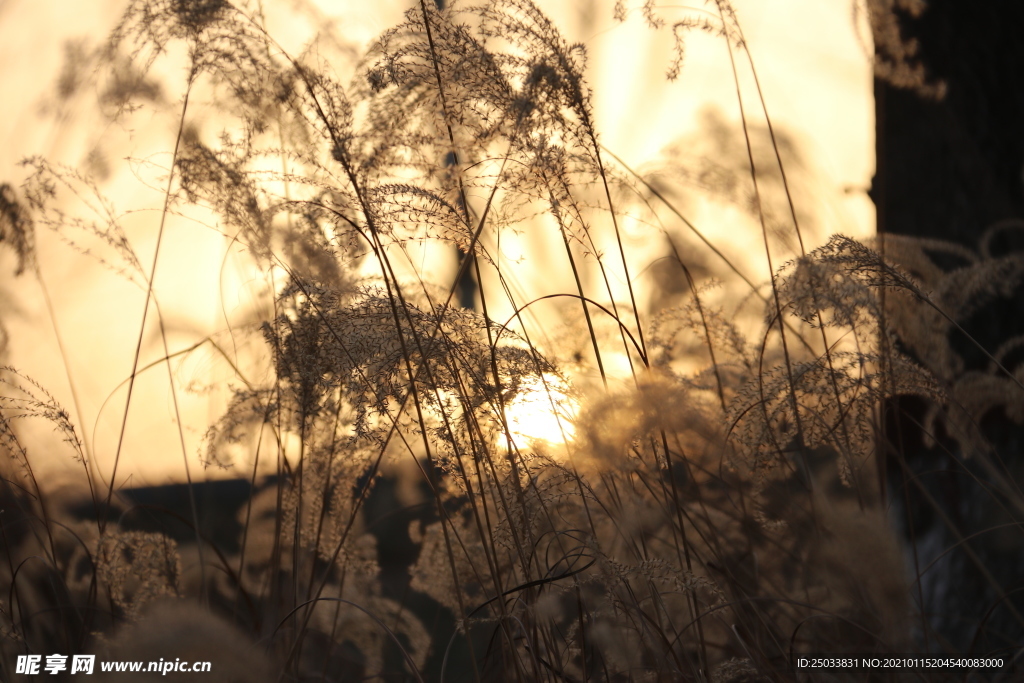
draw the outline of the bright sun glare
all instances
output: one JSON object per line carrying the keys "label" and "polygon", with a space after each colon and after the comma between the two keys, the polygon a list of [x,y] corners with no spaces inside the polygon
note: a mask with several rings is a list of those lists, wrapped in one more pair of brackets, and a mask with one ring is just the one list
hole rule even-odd
{"label": "bright sun glare", "polygon": [[556,445],[569,441],[573,437],[574,431],[573,423],[578,407],[576,400],[571,395],[565,380],[551,373],[546,373],[541,376],[524,381],[515,397],[504,407],[510,435],[518,445],[542,443]]}

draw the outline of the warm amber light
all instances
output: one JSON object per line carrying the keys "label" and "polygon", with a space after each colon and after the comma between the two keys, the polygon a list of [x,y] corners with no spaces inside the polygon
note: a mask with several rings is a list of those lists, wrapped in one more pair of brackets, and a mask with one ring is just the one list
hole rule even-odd
{"label": "warm amber light", "polygon": [[521,447],[539,443],[551,445],[557,445],[571,440],[574,433],[573,422],[579,405],[571,394],[570,388],[562,378],[550,373],[546,373],[540,377],[532,378],[523,383],[514,399],[505,406],[505,415],[512,440],[517,446]]}
{"label": "warm amber light", "polygon": [[[39,382],[71,413],[100,471],[110,474],[121,441],[118,478],[137,486],[183,480],[186,460],[197,468],[206,428],[223,414],[232,387],[262,381],[270,352],[254,329],[271,314],[270,296],[289,277],[279,270],[269,275],[253,264],[231,230],[193,206],[167,216],[154,288],[165,321],[173,380],[160,360],[165,353],[152,307],[140,336],[146,292],[67,244],[80,237],[39,230],[36,244],[40,276],[54,299],[50,311],[32,274],[14,278],[10,253],[0,244],[0,280],[20,314],[0,311],[8,342],[3,360]],[[614,20],[612,3],[538,2],[570,43],[587,44],[587,84],[592,90],[593,115],[609,168],[629,179],[611,155],[662,183],[689,221],[754,283],[771,275],[759,245],[761,227],[742,208],[702,191],[703,170],[746,164],[736,84],[722,37],[697,31],[687,35],[686,60],[676,82],[664,79],[673,53],[671,30],[654,30],[642,17],[642,1],[627,2],[627,21]],[[154,252],[176,133],[186,54],[181,43],[150,74],[165,98],[112,125],[96,102],[96,88],[81,86],[67,97],[68,75],[91,73],[74,46],[97,47],[118,21],[125,2],[76,4],[53,0],[14,0],[1,4],[0,63],[18,65],[0,73],[8,97],[0,121],[0,180],[18,188],[28,171],[17,162],[34,155],[97,175],[100,190],[123,220],[128,240],[148,271]],[[859,237],[872,232],[874,207],[865,192],[873,173],[871,52],[859,39],[846,2],[734,0],[775,131],[791,141],[789,174],[809,248],[837,232]],[[619,257],[619,239],[606,219],[590,223],[593,239],[576,244],[580,285],[587,297],[615,311],[635,336],[668,302],[662,291],[681,282],[678,270],[656,267],[667,262],[664,233],[702,245],[662,204],[652,201],[658,220],[620,215],[621,238],[629,273]],[[487,316],[496,321],[510,320],[521,308],[527,334],[544,346],[570,307],[552,293],[578,293],[561,237],[550,222],[525,220],[496,236],[485,230],[479,236],[496,263],[481,263],[481,290],[488,293]],[[288,3],[266,3],[266,27],[284,50],[298,56],[325,27],[343,27],[346,49],[360,52],[418,3],[402,0],[352,4],[313,0],[299,13]],[[518,445],[571,440],[575,404],[564,384],[535,380],[509,401],[509,433]],[[393,259],[401,277],[447,289],[458,263],[450,243],[419,245],[410,241],[402,258]],[[215,85],[203,80],[192,94],[187,119],[214,137],[222,129],[239,135],[239,127],[213,105]],[[608,378],[628,381],[633,369],[616,341],[620,331],[604,312],[590,308],[595,326],[611,326],[601,351]],[[38,471],[78,466],[59,449],[49,448],[50,428],[42,424],[30,440]],[[738,76],[755,142],[765,139],[765,123],[748,64],[740,59]],[[661,173],[662,152],[676,143],[683,152],[676,161],[690,170],[688,185]],[[140,374],[133,386],[130,413],[121,434],[132,360],[141,335]],[[750,294],[746,284],[724,285],[720,297],[727,310]],[[670,24],[693,14],[689,8],[657,2],[656,13]],[[345,83],[359,68],[341,54],[331,65]],[[711,136],[701,112],[714,111],[730,137]],[[482,210],[490,185],[469,188],[469,202]],[[233,470],[206,470],[204,477],[248,476],[248,462]],[[776,183],[760,189],[789,215]],[[299,172],[275,157],[260,170]],[[702,251],[709,274],[724,268],[721,260]],[[758,156],[759,173],[771,175],[775,158]],[[587,200],[605,206],[600,192]]]}

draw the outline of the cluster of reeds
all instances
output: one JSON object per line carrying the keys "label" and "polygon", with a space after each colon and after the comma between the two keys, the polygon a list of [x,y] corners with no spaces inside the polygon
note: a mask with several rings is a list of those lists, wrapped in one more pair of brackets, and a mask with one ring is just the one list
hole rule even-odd
{"label": "cluster of reeds", "polygon": [[[900,652],[918,649],[932,626],[918,611],[904,549],[887,516],[883,410],[890,396],[920,396],[935,408],[928,418],[970,451],[986,450],[969,417],[998,403],[1020,419],[1021,377],[999,363],[983,378],[941,374],[954,363],[940,339],[977,299],[1023,272],[1018,256],[999,261],[1000,280],[988,256],[937,296],[920,245],[888,239],[867,246],[841,236],[805,250],[792,202],[788,219],[797,253],[783,256],[758,195],[762,175],[774,173],[789,196],[780,159],[769,172],[750,161],[746,203],[761,219],[769,270],[742,308],[764,313],[761,328],[746,332],[693,274],[691,255],[703,236],[663,191],[602,148],[583,71],[586,49],[569,43],[530,0],[507,0],[446,8],[421,0],[361,58],[353,81],[343,84],[323,55],[286,53],[254,13],[221,0],[133,0],[100,59],[118,72],[120,111],[149,96],[147,72],[168,52],[187,62],[157,244],[167,216],[203,207],[216,215],[214,228],[247,249],[274,284],[266,318],[207,341],[234,367],[237,385],[224,416],[207,434],[207,464],[249,457],[254,494],[239,508],[240,539],[230,551],[207,539],[193,498],[190,543],[127,527],[113,473],[97,471],[65,409],[31,379],[5,369],[0,426],[12,462],[3,485],[0,623],[5,677],[18,653],[103,652],[122,659],[211,659],[216,680],[790,681],[801,653]],[[33,228],[82,229],[106,243],[112,264],[146,288],[148,313],[158,255],[143,263],[88,177],[34,158],[26,185],[0,194],[1,235],[31,265]],[[502,236],[543,230],[561,250],[556,259],[576,288],[555,293],[566,331],[541,338],[526,318],[538,302],[521,299],[501,248]],[[635,291],[622,221],[656,224],[669,214],[695,236],[682,247],[663,232],[682,305],[652,312]],[[87,514],[75,516],[64,495],[37,482],[15,425],[25,416],[51,420],[82,462]],[[406,463],[407,500],[421,503],[401,534],[414,550],[408,563],[388,570],[365,509],[395,464]],[[704,12],[669,26],[680,43],[692,28],[720,35],[735,60],[747,59],[742,31],[727,1],[717,0]],[[459,253],[455,283],[425,283],[410,254],[427,242]],[[228,351],[230,338],[261,335],[273,373],[261,376]],[[215,91],[226,125],[214,132],[192,116],[194,92]],[[1022,496],[1005,477],[999,490],[1015,534]],[[88,199],[96,218],[72,217],[63,206],[69,195]],[[552,426],[545,438],[529,434],[529,424],[545,418]],[[260,458],[272,460],[273,478],[257,478]],[[168,370],[175,357],[160,326]],[[652,26],[662,23],[648,3],[643,12]],[[952,387],[958,410],[942,411]]]}

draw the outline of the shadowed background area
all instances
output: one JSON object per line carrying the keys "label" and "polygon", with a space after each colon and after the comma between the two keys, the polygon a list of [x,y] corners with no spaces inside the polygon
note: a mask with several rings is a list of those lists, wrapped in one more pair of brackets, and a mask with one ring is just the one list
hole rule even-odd
{"label": "shadowed background area", "polygon": [[[922,83],[875,81],[877,171],[871,185],[879,232],[934,241],[930,255],[942,275],[932,281],[937,285],[969,267],[981,251],[992,259],[1014,259],[1024,247],[1024,139],[1019,132],[1024,110],[1024,50],[1018,37],[1024,29],[1024,8],[1017,2],[996,1],[973,7],[945,0],[930,0],[924,12],[901,11],[898,24],[903,37],[917,44],[915,60],[927,76]],[[1011,395],[1006,402],[993,401],[975,415],[979,429],[992,445],[992,468],[963,452],[944,430],[931,430],[924,401],[906,396],[888,402],[886,463],[893,520],[907,539],[916,539],[907,562],[922,578],[914,585],[915,596],[936,632],[958,649],[983,648],[1024,640],[1024,600],[1021,596],[1024,543],[1005,494],[989,495],[1003,476],[1017,493],[1024,479],[1024,434],[1016,414],[1019,396]],[[963,387],[974,377],[991,375],[991,360],[984,350],[1001,351],[999,358],[1007,368],[1018,368],[1024,323],[1024,293],[1019,276],[1011,272],[1000,275],[1001,285],[960,320],[963,329],[933,332],[954,350],[960,366],[943,370],[923,353],[917,357],[946,376],[950,386]],[[952,390],[956,399],[970,403],[968,392]],[[878,50],[883,60],[893,52],[882,44]],[[949,547],[964,547],[964,552],[948,552]]]}

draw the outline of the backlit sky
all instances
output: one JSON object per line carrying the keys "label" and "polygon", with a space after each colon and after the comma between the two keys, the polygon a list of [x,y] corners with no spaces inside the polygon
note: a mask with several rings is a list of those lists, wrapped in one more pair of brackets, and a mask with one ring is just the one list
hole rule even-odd
{"label": "backlit sky", "polygon": [[[852,0],[734,0],[776,132],[790,140],[804,163],[793,175],[799,212],[808,217],[809,246],[822,243],[829,234],[869,235],[874,227],[874,209],[866,194],[874,167],[872,81],[868,49],[858,37]],[[159,186],[175,133],[170,119],[143,113],[131,118],[130,126],[112,126],[90,112],[87,92],[69,105],[59,106],[54,94],[70,41],[100,42],[126,4],[117,0],[0,0],[0,76],[4,94],[0,124],[0,181],[19,185],[26,173],[16,162],[30,154],[81,167],[93,149],[103,148],[110,174],[102,187],[120,209],[149,209],[126,218],[127,231],[144,264],[151,260],[160,197],[144,185]],[[52,322],[34,274],[12,279],[13,262],[7,252],[0,256],[0,283],[9,296],[0,311],[10,336],[6,361],[43,384],[75,416],[101,470],[109,475],[125,394],[122,384],[130,372],[144,292],[71,249],[52,233],[38,234],[40,273],[53,299],[56,322],[64,341],[66,362],[59,351]],[[596,115],[604,145],[633,167],[642,168],[675,140],[695,158],[713,152],[706,122],[716,121],[740,135],[736,88],[722,39],[695,33],[688,38],[686,61],[676,82],[663,78],[671,56],[670,36],[647,28],[637,8],[623,25],[612,21],[611,3],[544,2],[543,7],[570,39],[587,44]],[[201,224],[170,222],[157,274],[157,291],[168,325],[172,350],[184,348],[224,327],[223,309],[242,317],[262,281],[243,261],[227,255],[224,238]],[[166,369],[146,373],[137,384],[118,476],[119,485],[152,485],[183,478],[183,464]],[[283,45],[298,50],[318,26],[329,25],[357,50],[398,20],[406,2],[319,2],[318,14],[298,11],[296,2],[267,3],[268,27]],[[203,434],[222,409],[228,376],[210,355],[195,354],[175,375],[186,435],[185,453],[195,478],[234,476],[236,471],[203,471],[195,454]],[[685,204],[692,218],[719,247],[758,280],[767,278],[757,225],[735,211],[699,197]],[[75,467],[45,424],[26,432],[37,469],[53,471]],[[740,87],[753,128],[765,122],[746,63],[741,59]],[[524,298],[551,289],[572,289],[547,272],[518,278]],[[656,255],[655,242],[636,231],[627,234],[637,271]],[[144,337],[143,364],[161,356],[163,350],[154,329]],[[439,259],[428,274],[442,282],[450,280],[451,262]],[[683,16],[675,5],[660,12],[668,22]],[[192,394],[180,390],[188,383],[211,390]],[[134,165],[121,161],[130,156],[148,162]],[[538,250],[538,244],[524,243],[522,251]]]}

